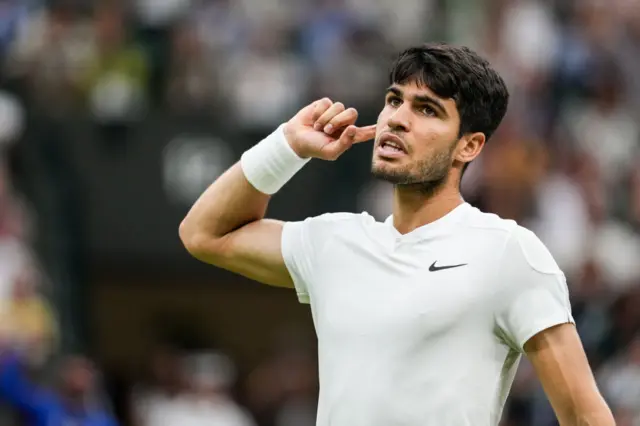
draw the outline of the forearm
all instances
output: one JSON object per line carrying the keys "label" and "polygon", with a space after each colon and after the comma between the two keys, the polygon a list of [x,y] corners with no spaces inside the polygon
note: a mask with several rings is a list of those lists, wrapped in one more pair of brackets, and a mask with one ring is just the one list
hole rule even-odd
{"label": "forearm", "polygon": [[241,161],[228,170],[209,187],[196,202],[181,224],[179,232],[184,245],[193,256],[203,261],[269,284],[289,286],[291,282],[282,259],[280,244],[282,223],[263,220],[271,194],[276,193],[309,160],[300,158],[289,145],[281,126],[272,134],[243,154]]}
{"label": "forearm", "polygon": [[219,240],[229,233],[247,224],[260,219],[264,217],[270,196],[257,190],[249,183],[242,170],[240,163],[236,163],[213,183],[198,199],[180,225],[180,236],[187,248],[197,246],[204,240],[210,243]]}
{"label": "forearm", "polygon": [[574,421],[560,423],[560,426],[615,426],[616,424],[613,416],[610,410],[606,409],[601,411],[588,413],[578,416]]}
{"label": "forearm", "polygon": [[591,398],[592,403],[573,404],[583,406],[581,408],[575,407],[571,409],[563,410],[563,415],[558,416],[560,426],[615,426],[615,420],[613,415],[607,404],[599,393],[596,398]]}

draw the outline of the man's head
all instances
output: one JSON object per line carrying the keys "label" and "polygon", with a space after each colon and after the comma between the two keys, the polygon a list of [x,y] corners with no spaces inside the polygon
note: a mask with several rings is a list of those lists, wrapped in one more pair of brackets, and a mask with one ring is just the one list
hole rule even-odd
{"label": "man's head", "polygon": [[399,185],[414,185],[428,191],[438,188],[453,175],[460,177],[469,163],[479,155],[485,143],[497,128],[506,112],[509,95],[504,81],[488,62],[469,49],[443,44],[426,44],[407,49],[398,56],[390,72],[389,80],[390,84],[385,99],[385,105],[378,118],[372,165],[372,173],[377,177]]}
{"label": "man's head", "polygon": [[92,362],[88,359],[79,355],[65,357],[60,366],[61,391],[68,397],[79,399],[84,397],[92,391],[94,385],[95,375],[95,368]]}

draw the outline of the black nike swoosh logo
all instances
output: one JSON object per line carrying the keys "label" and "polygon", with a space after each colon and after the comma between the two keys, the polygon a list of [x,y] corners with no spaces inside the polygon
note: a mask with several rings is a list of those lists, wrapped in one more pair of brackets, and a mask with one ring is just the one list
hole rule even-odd
{"label": "black nike swoosh logo", "polygon": [[429,267],[429,271],[432,272],[438,271],[466,266],[467,264],[446,265],[447,266],[436,266],[437,261],[436,261]]}

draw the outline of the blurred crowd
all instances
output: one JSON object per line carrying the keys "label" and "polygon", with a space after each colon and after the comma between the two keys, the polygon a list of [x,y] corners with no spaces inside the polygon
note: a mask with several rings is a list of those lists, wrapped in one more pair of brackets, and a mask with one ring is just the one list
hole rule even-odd
{"label": "blurred crowd", "polygon": [[124,416],[129,424],[138,426],[159,425],[207,425],[212,424],[234,426],[315,426],[317,391],[317,366],[313,346],[294,329],[287,328],[274,337],[273,345],[268,356],[251,371],[240,379],[234,361],[220,349],[200,349],[174,341],[162,342],[150,352],[147,373],[140,376],[124,405]]}
{"label": "blurred crowd", "polygon": [[[11,369],[38,370],[54,368],[56,399],[42,409],[51,411],[82,394],[83,407],[93,407],[95,424],[111,424],[107,398],[96,392],[98,371],[87,358],[66,356],[56,363],[59,336],[67,333],[50,306],[56,287],[65,281],[60,271],[42,269],[36,253],[56,259],[42,234],[56,234],[56,224],[39,216],[24,193],[33,193],[32,180],[45,181],[41,197],[51,206],[66,206],[69,194],[65,185],[46,185],[51,174],[65,174],[65,167],[51,168],[45,160],[28,170],[14,158],[30,117],[37,116],[54,129],[74,125],[74,116],[88,113],[112,149],[151,111],[164,110],[179,115],[202,115],[257,135],[269,130],[308,101],[325,95],[358,108],[362,117],[375,117],[381,104],[390,59],[396,51],[412,43],[438,39],[469,45],[488,57],[506,79],[512,95],[507,118],[480,158],[471,165],[463,183],[464,196],[473,204],[532,228],[551,250],[568,278],[576,323],[600,385],[621,426],[640,426],[640,237],[640,79],[640,3],[633,0],[318,0],[183,0],[87,1],[0,0],[0,347],[0,400],[11,408],[23,408],[11,392],[14,380],[28,380],[37,390],[40,382]],[[150,357],[151,373],[132,387],[129,410],[120,423],[137,425],[313,426],[316,384],[314,355],[307,346],[283,345],[272,357],[245,378],[235,373],[234,361],[221,351],[184,351],[174,346],[162,346]],[[556,424],[552,412],[527,362],[522,363],[503,424],[544,426]],[[356,206],[382,219],[390,213],[390,188],[381,182],[359,182]],[[50,147],[42,147],[44,160],[52,158]]]}

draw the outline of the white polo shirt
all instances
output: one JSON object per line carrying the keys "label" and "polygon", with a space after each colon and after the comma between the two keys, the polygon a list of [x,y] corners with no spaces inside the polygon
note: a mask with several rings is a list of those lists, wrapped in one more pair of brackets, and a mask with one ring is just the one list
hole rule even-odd
{"label": "white polo shirt", "polygon": [[318,338],[320,391],[317,426],[493,426],[498,424],[525,342],[538,332],[557,324],[573,322],[565,277],[546,248],[534,234],[514,222],[481,212],[468,204],[462,204],[443,218],[403,235],[394,228],[390,218],[382,224],[367,214],[329,214],[285,224],[282,237],[282,252],[301,302],[310,304]]}

